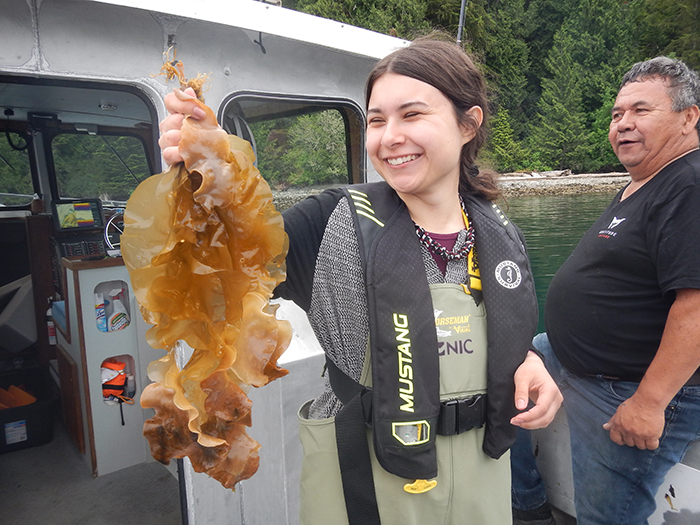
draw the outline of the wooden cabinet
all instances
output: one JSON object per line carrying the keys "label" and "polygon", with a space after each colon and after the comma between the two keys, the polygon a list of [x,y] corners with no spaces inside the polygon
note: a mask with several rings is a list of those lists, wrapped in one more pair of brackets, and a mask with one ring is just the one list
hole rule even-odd
{"label": "wooden cabinet", "polygon": [[62,346],[58,345],[56,351],[60,381],[60,385],[63,416],[64,423],[79,452],[85,454],[85,438],[83,430],[83,422],[79,388],[80,379],[78,365]]}

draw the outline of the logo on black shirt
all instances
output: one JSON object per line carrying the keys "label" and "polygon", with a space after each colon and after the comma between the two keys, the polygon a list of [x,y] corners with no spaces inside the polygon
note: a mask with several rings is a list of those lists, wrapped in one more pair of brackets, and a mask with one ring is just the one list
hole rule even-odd
{"label": "logo on black shirt", "polygon": [[607,229],[601,230],[599,232],[598,237],[608,238],[616,236],[618,232],[611,231],[616,227],[626,220],[626,218],[618,218],[615,216],[611,221]]}
{"label": "logo on black shirt", "polygon": [[607,228],[612,229],[614,228],[627,219],[625,218],[620,218],[614,217]]}

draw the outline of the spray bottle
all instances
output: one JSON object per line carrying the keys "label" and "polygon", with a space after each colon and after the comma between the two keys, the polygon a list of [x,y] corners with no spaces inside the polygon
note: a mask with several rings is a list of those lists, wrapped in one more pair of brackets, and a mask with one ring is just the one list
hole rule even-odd
{"label": "spray bottle", "polygon": [[99,331],[104,332],[108,331],[106,315],[106,306],[104,300],[103,294],[97,292],[93,295],[95,295],[95,305],[96,325]]}
{"label": "spray bottle", "polygon": [[123,304],[123,289],[114,289],[109,294],[112,298],[111,307],[112,305],[112,312],[109,317],[108,321],[109,331],[114,331],[122,329],[129,325],[130,321],[127,311]]}
{"label": "spray bottle", "polygon": [[51,307],[52,303],[51,299],[48,299],[48,308],[46,314],[46,321],[48,333],[48,339],[49,345],[56,345],[57,341],[55,325],[52,316],[52,309]]}

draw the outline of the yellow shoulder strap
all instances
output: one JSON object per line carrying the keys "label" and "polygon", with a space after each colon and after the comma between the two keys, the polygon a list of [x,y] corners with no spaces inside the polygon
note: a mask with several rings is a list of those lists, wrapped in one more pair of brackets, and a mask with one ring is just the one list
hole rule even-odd
{"label": "yellow shoulder strap", "polygon": [[[468,265],[469,289],[482,290],[478,261],[475,246],[469,252],[467,260]],[[463,210],[463,217],[466,229],[469,229],[469,219]]]}

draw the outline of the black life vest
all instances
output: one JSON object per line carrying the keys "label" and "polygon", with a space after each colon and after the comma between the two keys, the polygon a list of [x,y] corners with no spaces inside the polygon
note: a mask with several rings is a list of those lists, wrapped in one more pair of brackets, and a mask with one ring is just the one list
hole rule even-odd
{"label": "black life vest", "polygon": [[[381,466],[390,473],[409,479],[428,479],[437,476],[435,440],[440,412],[437,340],[432,304],[419,241],[407,208],[395,192],[384,182],[349,186],[344,189],[351,206],[365,276],[368,306],[373,383],[373,389],[365,388],[344,374],[328,360],[331,385],[344,406],[336,418],[336,437],[350,523],[378,523],[378,516],[365,499],[374,494],[370,471],[367,481],[368,450],[357,443],[366,442],[364,422],[371,422],[375,454]],[[524,359],[537,326],[537,302],[527,254],[521,236],[496,205],[478,197],[463,195],[476,234],[475,243],[482,283],[483,298],[488,314],[488,378],[486,402],[486,432],[482,450],[491,457],[498,458],[509,448],[515,437],[515,428],[508,422],[515,415],[513,374]],[[396,425],[418,425],[429,437],[418,444],[403,444],[395,435]],[[411,389],[402,381],[406,364],[411,368]]]}

